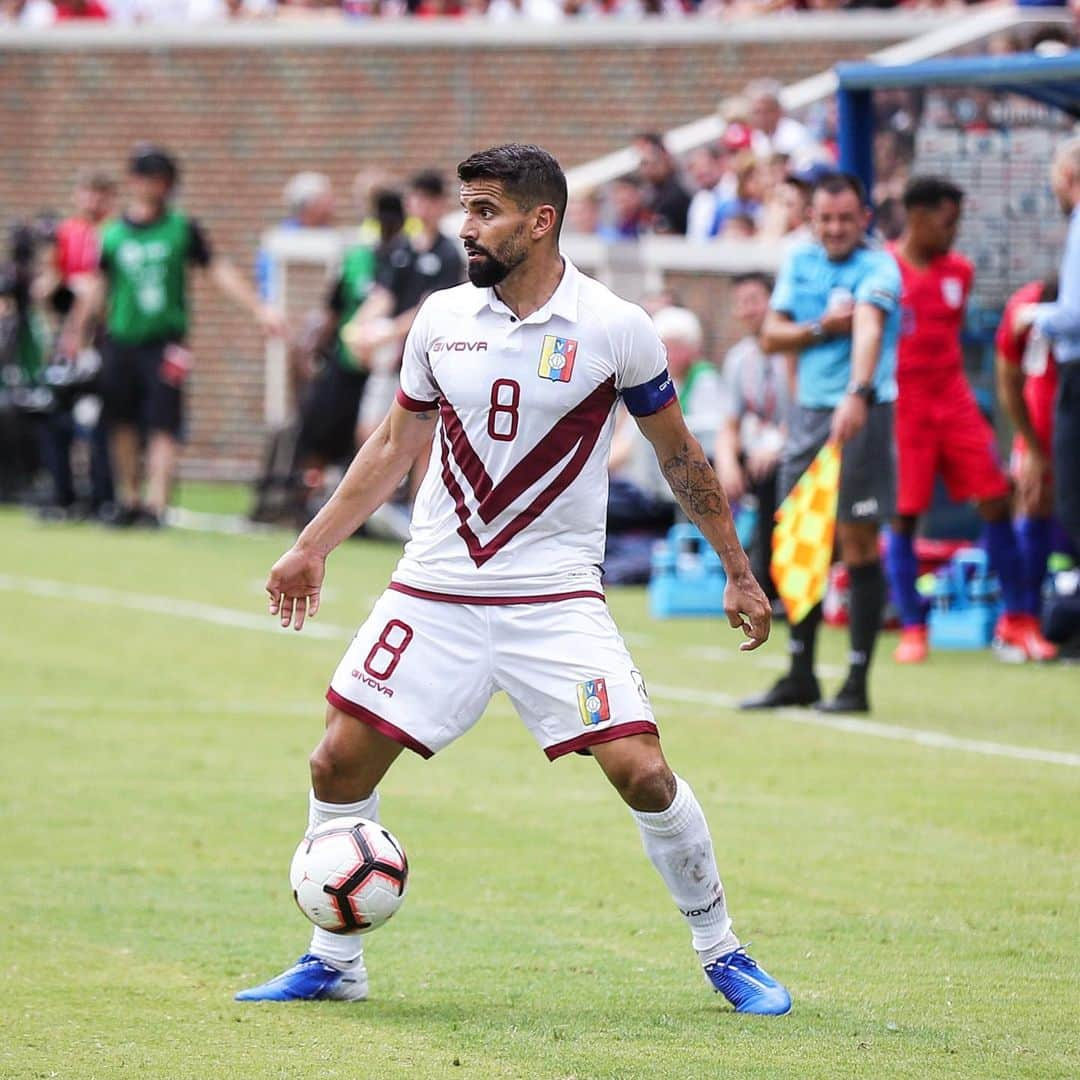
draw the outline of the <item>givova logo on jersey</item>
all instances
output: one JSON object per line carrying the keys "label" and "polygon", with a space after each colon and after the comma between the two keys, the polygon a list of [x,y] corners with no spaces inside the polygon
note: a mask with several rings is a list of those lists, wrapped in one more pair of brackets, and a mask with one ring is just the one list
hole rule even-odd
{"label": "givova logo on jersey", "polygon": [[577,695],[580,714],[584,725],[591,726],[610,720],[610,709],[605,679],[599,678],[586,681],[577,685]]}
{"label": "givova logo on jersey", "polygon": [[544,339],[537,374],[542,378],[552,381],[570,382],[578,345],[578,341],[547,334]]}

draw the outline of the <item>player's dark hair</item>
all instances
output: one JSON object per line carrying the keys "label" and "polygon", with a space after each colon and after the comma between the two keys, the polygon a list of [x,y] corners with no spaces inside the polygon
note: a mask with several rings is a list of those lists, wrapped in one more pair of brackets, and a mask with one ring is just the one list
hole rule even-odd
{"label": "player's dark hair", "polygon": [[441,173],[432,169],[425,169],[416,173],[411,177],[410,184],[411,189],[433,198],[442,198],[446,192],[445,179]]}
{"label": "player's dark hair", "polygon": [[813,188],[814,195],[821,191],[831,195],[836,195],[851,192],[855,194],[862,206],[867,206],[867,195],[865,186],[860,178],[852,173],[837,171],[819,177],[815,182]]}
{"label": "player's dark hair", "polygon": [[560,235],[567,204],[567,183],[562,168],[552,155],[538,146],[525,144],[504,144],[472,154],[457,166],[457,176],[463,183],[484,178],[499,181],[507,195],[526,211],[544,203],[553,206],[556,212],[555,237]]}
{"label": "player's dark hair", "polygon": [[754,283],[760,285],[771,294],[774,284],[773,278],[769,275],[760,271],[753,271],[734,275],[732,279],[732,284],[736,287],[745,284]]}
{"label": "player's dark hair", "polygon": [[902,198],[904,208],[909,211],[916,208],[937,209],[944,201],[959,205],[964,199],[964,190],[947,179],[935,176],[917,176],[911,178],[905,187]]}

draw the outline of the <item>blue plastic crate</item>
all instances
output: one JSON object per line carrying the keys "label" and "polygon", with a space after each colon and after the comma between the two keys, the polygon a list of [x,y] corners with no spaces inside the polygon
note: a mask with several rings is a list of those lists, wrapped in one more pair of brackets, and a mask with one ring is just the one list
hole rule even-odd
{"label": "blue plastic crate", "polygon": [[1001,609],[997,579],[990,571],[985,551],[976,547],[959,550],[937,576],[928,623],[929,642],[932,648],[944,650],[978,650],[989,647]]}
{"label": "blue plastic crate", "polygon": [[654,549],[652,574],[648,588],[650,612],[654,618],[662,619],[683,616],[715,616],[724,614],[723,595],[727,580],[721,561],[697,528],[690,524],[678,524],[670,529],[666,539],[658,542]]}

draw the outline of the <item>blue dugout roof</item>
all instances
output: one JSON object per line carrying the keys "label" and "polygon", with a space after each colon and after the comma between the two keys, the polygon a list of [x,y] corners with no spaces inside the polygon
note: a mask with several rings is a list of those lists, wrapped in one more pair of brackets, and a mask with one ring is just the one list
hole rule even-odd
{"label": "blue dugout roof", "polygon": [[1080,119],[1080,49],[1057,56],[1047,57],[1025,54],[994,57],[987,56],[929,60],[906,65],[884,66],[866,62],[840,63],[835,70],[841,92],[915,86],[977,86],[1028,96]]}
{"label": "blue dugout roof", "polygon": [[837,65],[840,157],[841,168],[861,176],[869,191],[873,180],[872,140],[874,127],[872,93],[876,89],[909,87],[952,86],[978,87],[1027,96],[1080,120],[1080,49],[1057,56],[1044,57],[1029,53],[997,57],[986,56],[928,60],[904,65],[888,66],[865,62],[845,62]]}

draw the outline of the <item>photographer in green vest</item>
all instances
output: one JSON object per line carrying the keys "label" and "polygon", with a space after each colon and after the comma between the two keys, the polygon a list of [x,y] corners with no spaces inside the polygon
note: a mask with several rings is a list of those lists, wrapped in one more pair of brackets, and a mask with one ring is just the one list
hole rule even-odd
{"label": "photographer in green vest", "polygon": [[[176,159],[159,147],[140,143],[129,160],[130,199],[123,216],[108,223],[102,232],[100,266],[82,288],[61,349],[74,356],[85,341],[92,315],[104,309],[106,337],[103,359],[104,402],[118,501],[114,524],[156,526],[161,522],[175,470],[184,424],[185,388],[193,357],[186,345],[190,319],[189,266],[201,268],[224,294],[247,311],[267,334],[280,335],[286,330],[280,313],[261,302],[255,290],[228,259],[214,256],[205,232],[196,221],[170,203],[180,175]],[[140,498],[140,477],[145,478],[145,489]]]}

